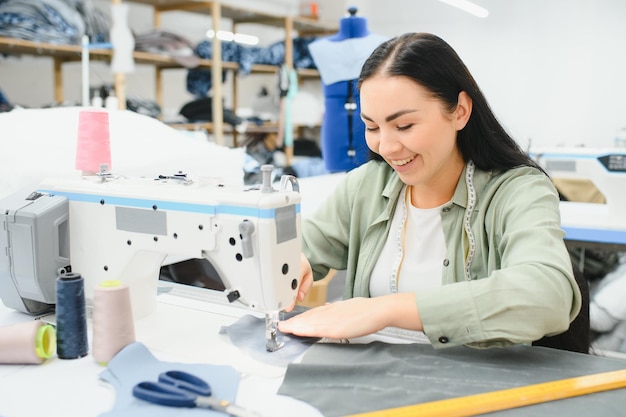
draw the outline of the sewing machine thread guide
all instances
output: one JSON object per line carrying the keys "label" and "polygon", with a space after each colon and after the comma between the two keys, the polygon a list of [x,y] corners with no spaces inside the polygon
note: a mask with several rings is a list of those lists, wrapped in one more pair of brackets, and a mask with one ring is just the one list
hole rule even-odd
{"label": "sewing machine thread guide", "polygon": [[236,290],[226,293],[228,301],[231,303],[239,299],[240,298],[240,294],[239,291]]}

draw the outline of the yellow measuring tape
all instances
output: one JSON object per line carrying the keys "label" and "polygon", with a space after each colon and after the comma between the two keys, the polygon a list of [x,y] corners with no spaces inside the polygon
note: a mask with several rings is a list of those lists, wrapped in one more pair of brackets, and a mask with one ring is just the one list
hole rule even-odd
{"label": "yellow measuring tape", "polygon": [[416,416],[423,417],[459,417],[472,416],[567,398],[626,387],[626,370],[621,370],[594,374],[513,388],[473,395],[406,406],[377,411],[355,414],[347,417],[410,417]]}

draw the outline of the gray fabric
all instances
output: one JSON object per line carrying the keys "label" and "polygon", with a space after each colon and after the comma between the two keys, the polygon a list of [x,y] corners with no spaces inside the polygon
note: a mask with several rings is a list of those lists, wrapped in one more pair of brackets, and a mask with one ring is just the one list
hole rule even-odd
{"label": "gray fabric", "polygon": [[[484,350],[478,350],[464,347],[436,350],[429,345],[417,344],[392,345],[378,342],[365,345],[347,345],[317,344],[310,348],[299,363],[290,365],[278,394],[288,395],[309,403],[319,409],[325,417],[342,416],[510,388],[520,386],[626,368],[626,361],[538,347],[522,346]],[[620,389],[494,413],[489,415],[508,416],[548,416],[567,415],[600,417],[624,415],[626,407],[626,389]]]}
{"label": "gray fabric", "polygon": [[[274,352],[269,352],[266,350],[265,327],[265,320],[247,314],[231,325],[222,327],[221,332],[226,333],[235,346],[257,360],[271,365],[280,366],[286,366],[305,352],[312,344],[319,340],[319,338],[308,338],[287,334],[283,334],[279,333],[279,338],[284,342],[284,346],[280,349]],[[301,312],[300,308],[291,313],[280,313],[284,315],[283,319],[292,315]]]}

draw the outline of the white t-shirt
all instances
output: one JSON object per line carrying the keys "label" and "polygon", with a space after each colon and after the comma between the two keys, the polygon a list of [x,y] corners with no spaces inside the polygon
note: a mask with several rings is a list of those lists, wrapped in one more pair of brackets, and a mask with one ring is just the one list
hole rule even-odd
{"label": "white t-shirt", "polygon": [[[440,213],[441,207],[426,209],[414,208],[406,198],[400,198],[391,224],[390,233],[374,269],[370,281],[370,296],[374,297],[397,292],[416,292],[421,289],[432,288],[441,285],[443,262],[446,256],[446,247]],[[406,196],[406,185],[402,194]]]}

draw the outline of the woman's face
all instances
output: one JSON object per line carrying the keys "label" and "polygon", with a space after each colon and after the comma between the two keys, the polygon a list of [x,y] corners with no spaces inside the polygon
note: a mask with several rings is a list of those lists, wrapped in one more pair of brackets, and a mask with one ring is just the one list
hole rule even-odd
{"label": "woman's face", "polygon": [[[437,99],[426,89],[408,77],[398,76],[375,75],[362,83],[360,91],[361,117],[366,127],[365,137],[369,148],[383,157],[406,184],[416,186],[436,187],[443,183],[448,189],[451,183],[455,185],[464,163],[456,144],[457,131],[464,127],[471,112],[471,100],[463,91],[459,96],[459,104],[453,113],[446,111],[441,101]],[[454,179],[449,178],[456,175]]]}

